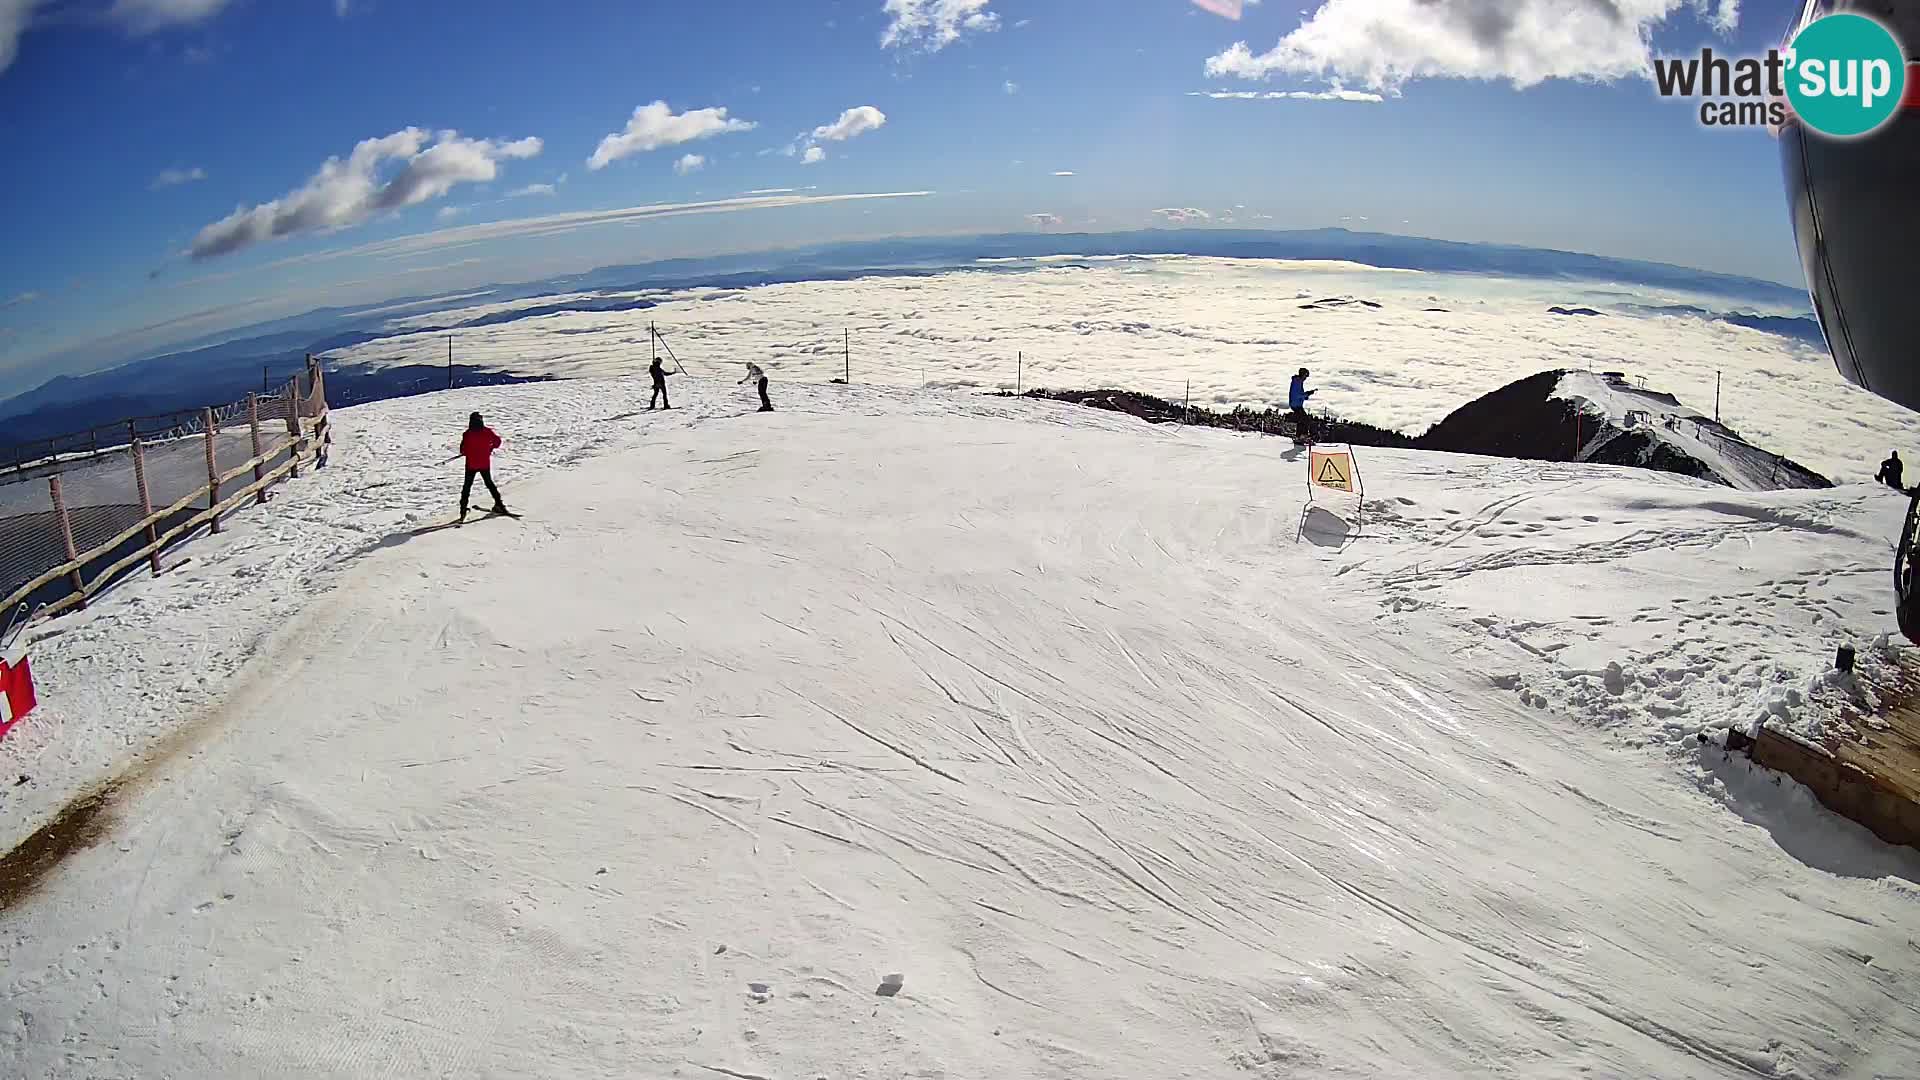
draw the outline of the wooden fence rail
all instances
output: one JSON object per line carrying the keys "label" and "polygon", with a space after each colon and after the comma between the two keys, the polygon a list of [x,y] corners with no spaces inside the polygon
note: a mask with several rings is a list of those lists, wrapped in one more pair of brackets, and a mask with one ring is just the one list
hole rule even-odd
{"label": "wooden fence rail", "polygon": [[[14,590],[0,605],[0,610],[12,610],[38,591],[65,576],[71,580],[72,592],[41,609],[40,616],[52,617],[84,605],[142,559],[150,562],[153,575],[161,574],[160,553],[170,544],[204,525],[219,533],[221,518],[249,500],[265,503],[267,488],[287,477],[299,477],[304,454],[324,455],[327,427],[323,370],[312,357],[308,358],[306,394],[299,375],[288,381],[282,394],[267,398],[251,393],[242,402],[203,410],[189,421],[171,423],[158,439],[203,437],[208,482],[162,510],[153,510],[145,453],[153,436],[142,438],[141,421],[171,420],[184,414],[132,419],[121,423],[128,440],[124,447],[102,448],[97,428],[83,434],[88,458],[123,450],[130,453],[142,518],[110,539],[79,552],[58,472],[46,478],[67,561]],[[223,473],[218,467],[215,441],[223,424],[246,422],[253,456]],[[59,462],[59,444],[76,437],[68,436],[12,448],[12,472]],[[287,421],[288,441],[264,449],[260,425],[262,417]],[[145,543],[87,578],[87,567],[144,533]],[[190,509],[204,496],[208,506],[162,533],[165,521]],[[303,423],[302,409],[317,401],[317,426],[310,435]],[[45,460],[28,462],[23,451],[44,446],[51,452]],[[226,487],[250,474],[252,482],[234,492]],[[285,460],[275,467],[269,465],[284,454]]]}
{"label": "wooden fence rail", "polygon": [[[74,607],[81,607],[114,580],[115,576],[140,561],[158,552],[179,537],[231,511],[289,473],[299,461],[297,449],[286,463],[269,472],[262,480],[248,486],[217,505],[202,511],[163,534],[155,541],[125,556],[100,572],[82,589],[46,607],[43,614],[47,617],[59,615]],[[94,557],[99,557],[113,548],[95,549]]]}
{"label": "wooden fence rail", "polygon": [[[157,554],[179,536],[228,512],[246,498],[255,496],[297,467],[301,454],[308,450],[305,439],[289,446],[278,447],[241,464],[217,479],[223,483],[248,473],[283,453],[288,454],[289,460],[227,500],[215,502],[216,485],[208,484],[188,493],[173,505],[148,515],[110,539],[83,552],[76,552],[71,539],[71,522],[63,501],[57,494],[55,510],[70,559],[20,587],[0,605],[0,610],[11,610],[41,588],[64,576],[73,577],[75,592],[45,609],[48,615],[61,613],[90,599],[109,579],[133,563]],[[83,583],[81,575],[85,567],[145,531],[150,539],[137,552]],[[182,524],[162,534],[155,532],[159,524],[188,508],[205,496],[211,505]],[[50,491],[58,492],[59,477],[49,478]]]}
{"label": "wooden fence rail", "polygon": [[[224,472],[217,471],[213,442],[222,417],[214,409],[201,412],[198,436],[205,438],[209,481],[163,509],[153,510],[148,492],[145,463],[146,442],[135,434],[129,445],[143,515],[140,520],[106,541],[79,552],[72,536],[72,518],[65,504],[58,474],[47,478],[67,560],[16,589],[0,605],[0,610],[12,609],[40,589],[65,576],[72,580],[73,592],[42,610],[47,618],[84,605],[119,574],[142,559],[151,561],[154,575],[160,574],[159,552],[179,538],[209,523],[217,533],[220,518],[248,499],[264,501],[266,490],[285,476],[298,476],[302,456],[314,449],[299,420],[300,397],[297,383],[289,385],[284,399],[291,441],[262,451],[257,435],[253,441],[254,456]],[[86,579],[86,568],[144,532],[147,540],[139,549]],[[168,519],[187,510],[204,497],[208,507],[163,533],[158,527]],[[240,407],[252,430],[256,432],[260,405],[268,402],[256,400]],[[222,488],[251,473],[252,482],[237,492],[225,494]],[[268,470],[267,465],[284,454],[287,460]],[[281,399],[267,399],[277,406]]]}

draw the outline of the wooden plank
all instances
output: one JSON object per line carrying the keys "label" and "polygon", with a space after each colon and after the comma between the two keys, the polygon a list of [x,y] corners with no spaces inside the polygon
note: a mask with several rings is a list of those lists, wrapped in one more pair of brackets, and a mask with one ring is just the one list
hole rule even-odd
{"label": "wooden plank", "polygon": [[[220,500],[220,493],[221,478],[218,472],[216,440],[218,432],[216,415],[212,407],[204,410],[204,452],[209,481],[208,487],[209,509],[214,511]],[[211,518],[211,530],[215,535],[220,532],[219,516],[215,512]]]}
{"label": "wooden plank", "polygon": [[281,450],[277,449],[250,460],[242,463],[220,475],[219,482],[223,486],[251,472],[257,472],[265,462],[278,454]]}
{"label": "wooden plank", "polygon": [[1920,847],[1920,804],[1906,797],[1883,777],[1825,751],[1771,729],[1762,730],[1752,746],[1753,761],[1786,774],[1813,793],[1829,809],[1860,824],[1889,843]]}
{"label": "wooden plank", "polygon": [[[130,424],[132,456],[135,470],[137,491],[142,512],[142,522],[150,544],[158,537],[151,499],[151,493],[145,468],[144,446],[132,424]],[[152,559],[152,572],[156,577],[161,573],[157,552]]]}
{"label": "wooden plank", "polygon": [[[252,452],[254,465],[253,470],[256,483],[263,477],[263,470],[261,462],[262,448],[262,438],[260,426],[259,397],[258,393],[248,393],[248,410]],[[259,500],[263,505],[265,501],[265,492],[263,488],[259,495]]]}
{"label": "wooden plank", "polygon": [[71,583],[76,593],[84,592],[78,560],[78,553],[70,515],[64,501],[60,475],[49,476],[49,486],[52,503],[69,563],[73,568],[71,572]]}

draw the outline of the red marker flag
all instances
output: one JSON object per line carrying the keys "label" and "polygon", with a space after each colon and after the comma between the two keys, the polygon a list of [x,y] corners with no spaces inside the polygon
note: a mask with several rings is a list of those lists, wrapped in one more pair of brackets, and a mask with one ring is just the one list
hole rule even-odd
{"label": "red marker flag", "polygon": [[4,738],[12,727],[32,711],[37,703],[28,659],[23,656],[16,665],[9,665],[0,659],[0,739]]}

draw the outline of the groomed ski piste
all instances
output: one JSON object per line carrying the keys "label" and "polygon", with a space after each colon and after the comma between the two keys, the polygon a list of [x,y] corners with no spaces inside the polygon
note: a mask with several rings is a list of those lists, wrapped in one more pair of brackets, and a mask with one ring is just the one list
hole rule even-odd
{"label": "groomed ski piste", "polygon": [[[674,380],[676,410],[647,413],[644,378],[440,393],[335,412],[333,463],[178,554],[186,564],[34,632],[42,707],[0,747],[7,847],[99,782],[120,778],[95,831],[0,918],[0,1075],[30,1077],[515,1077],[1912,1076],[1920,1045],[1920,855],[1881,841],[1697,734],[1757,720],[1813,726],[1834,703],[1822,680],[1838,642],[1858,643],[1865,672],[1891,663],[1888,553],[1905,501],[1873,487],[1752,494],[1649,471],[1359,449],[1365,501],[1322,490],[1307,507],[1306,465],[1285,440],[1170,427],[1044,400],[775,383],[771,415],[729,380]],[[444,460],[474,408],[507,438],[495,468],[520,519],[453,519],[460,477]]]}

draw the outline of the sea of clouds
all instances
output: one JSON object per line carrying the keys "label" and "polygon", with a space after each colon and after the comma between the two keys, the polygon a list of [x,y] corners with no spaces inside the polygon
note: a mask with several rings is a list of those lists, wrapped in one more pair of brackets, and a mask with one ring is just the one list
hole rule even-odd
{"label": "sea of clouds", "polygon": [[[1846,483],[1869,478],[1890,447],[1920,447],[1920,418],[1843,382],[1822,347],[1693,315],[1649,315],[1636,308],[1683,305],[1728,311],[1728,301],[1624,285],[1378,269],[1355,264],[1160,256],[997,261],[937,274],[640,293],[570,294],[417,313],[389,324],[399,335],[328,354],[330,365],[443,363],[447,332],[427,329],[559,303],[652,303],[644,309],[547,313],[453,331],[458,362],[518,373],[578,377],[642,373],[649,359],[649,323],[657,323],[689,375],[739,379],[749,359],[780,380],[822,382],[842,376],[850,339],[851,377],[857,382],[968,388],[1126,388],[1215,408],[1283,404],[1291,374],[1302,365],[1312,370],[1316,409],[1416,434],[1457,407],[1515,379],[1556,367],[1622,371],[1711,415],[1718,372],[1723,420],[1750,440]],[[1598,309],[1596,316],[1552,314],[1554,306]],[[1305,306],[1337,297],[1379,305]]]}

